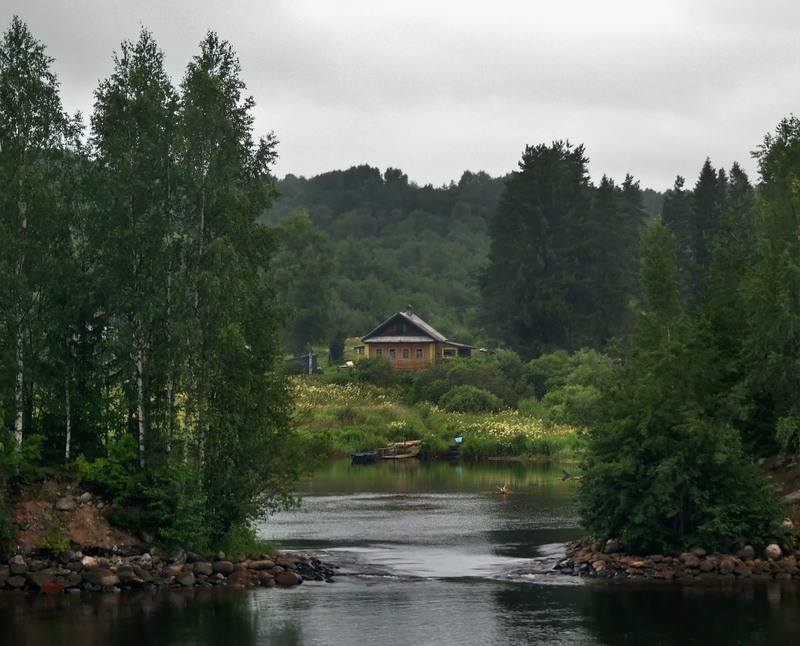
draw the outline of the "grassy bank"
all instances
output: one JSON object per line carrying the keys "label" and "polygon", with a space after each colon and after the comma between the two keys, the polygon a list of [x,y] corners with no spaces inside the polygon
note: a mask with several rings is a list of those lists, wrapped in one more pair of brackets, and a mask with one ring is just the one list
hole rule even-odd
{"label": "grassy bank", "polygon": [[430,404],[403,404],[401,388],[384,388],[361,383],[333,384],[311,377],[293,379],[297,405],[295,420],[307,454],[321,458],[347,456],[353,452],[368,450],[394,442],[415,439],[422,439],[422,452],[425,457],[444,457],[456,437],[463,437],[461,454],[464,459],[557,457],[563,459],[576,458],[582,442],[581,433],[573,427],[546,424],[541,420],[512,411],[475,414],[446,412]]}

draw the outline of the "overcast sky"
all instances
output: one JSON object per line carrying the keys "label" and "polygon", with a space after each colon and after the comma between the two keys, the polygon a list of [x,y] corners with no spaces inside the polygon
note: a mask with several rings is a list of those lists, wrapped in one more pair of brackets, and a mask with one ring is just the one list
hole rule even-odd
{"label": "overcast sky", "polygon": [[360,164],[400,168],[417,184],[445,185],[469,169],[499,176],[516,169],[525,146],[565,139],[585,145],[594,183],[605,174],[620,183],[628,172],[645,187],[665,191],[681,174],[692,187],[707,156],[715,168],[728,168],[737,160],[756,181],[756,168],[750,154],[783,118],[800,111],[800,1],[781,0],[419,0],[0,0],[1,30],[6,31],[16,13],[54,59],[66,111],[83,110],[87,123],[98,82],[112,74],[113,54],[123,40],[137,40],[141,26],[149,29],[165,54],[167,67],[175,85],[209,29],[230,42],[241,60],[243,79],[256,102],[256,135],[274,131],[280,143],[276,174],[312,175]]}

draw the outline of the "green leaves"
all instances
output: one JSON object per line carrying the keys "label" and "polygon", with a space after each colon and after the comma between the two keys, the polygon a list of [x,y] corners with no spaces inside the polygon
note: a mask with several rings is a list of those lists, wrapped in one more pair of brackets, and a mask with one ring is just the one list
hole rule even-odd
{"label": "green leaves", "polygon": [[560,348],[576,350],[582,347],[601,349],[616,335],[622,334],[631,323],[628,303],[635,293],[636,242],[643,213],[641,192],[629,176],[621,188],[605,177],[597,189],[589,183],[586,158],[582,146],[574,147],[568,142],[558,141],[550,145],[526,146],[519,170],[507,178],[505,192],[489,223],[490,248],[489,263],[482,275],[483,315],[491,334],[528,358]]}

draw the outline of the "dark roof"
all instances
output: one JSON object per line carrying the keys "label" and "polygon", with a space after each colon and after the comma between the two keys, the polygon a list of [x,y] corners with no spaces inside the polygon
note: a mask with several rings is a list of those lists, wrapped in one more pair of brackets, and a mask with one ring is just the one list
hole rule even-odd
{"label": "dark roof", "polygon": [[[451,343],[458,346],[467,348],[471,346],[452,342],[422,319],[410,312],[398,312],[382,323],[362,338],[362,342],[387,342],[391,343],[404,342],[410,343],[433,342]],[[415,328],[413,333],[400,335],[394,334],[382,334],[380,333],[399,317]]]}

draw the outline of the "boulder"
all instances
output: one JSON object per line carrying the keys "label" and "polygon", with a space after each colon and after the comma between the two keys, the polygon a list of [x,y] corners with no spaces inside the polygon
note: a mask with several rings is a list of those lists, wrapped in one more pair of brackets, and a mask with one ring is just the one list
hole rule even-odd
{"label": "boulder", "polygon": [[24,588],[26,581],[25,577],[18,575],[9,577],[6,581],[6,584],[9,588],[17,590]]}
{"label": "boulder", "polygon": [[777,560],[781,558],[782,554],[781,548],[776,544],[773,543],[766,546],[764,550],[764,558],[767,559]]}
{"label": "boulder", "polygon": [[274,579],[277,584],[283,586],[291,586],[303,583],[302,582],[302,578],[294,572],[290,571],[284,571],[275,575]]}
{"label": "boulder", "polygon": [[193,564],[193,568],[195,575],[199,575],[210,576],[214,573],[213,564],[209,562],[205,561],[200,561]]}
{"label": "boulder", "polygon": [[57,500],[54,507],[56,511],[60,511],[64,512],[68,511],[72,511],[76,509],[77,505],[75,501],[72,497],[64,497]]}
{"label": "boulder", "polygon": [[231,561],[225,560],[219,560],[212,563],[212,568],[214,573],[219,573],[228,576],[233,573],[235,569],[235,565]]}
{"label": "boulder", "polygon": [[55,570],[50,568],[26,573],[25,577],[29,588],[36,590],[40,590],[44,584],[53,582],[55,578],[56,574]]}
{"label": "boulder", "polygon": [[257,570],[271,570],[275,565],[274,561],[264,559],[264,560],[249,561],[246,565],[248,569]]}
{"label": "boulder", "polygon": [[26,561],[23,556],[19,555],[15,555],[8,560],[8,565],[11,575],[21,575],[25,574],[28,570],[28,566]]}
{"label": "boulder", "polygon": [[189,571],[184,571],[177,575],[176,576],[176,581],[183,587],[193,587],[196,582],[193,572]]}
{"label": "boulder", "polygon": [[798,491],[791,492],[783,497],[783,501],[789,504],[797,503],[800,502],[800,490],[796,490]]}
{"label": "boulder", "polygon": [[755,551],[752,545],[746,545],[736,552],[736,557],[741,560],[744,561],[752,560],[755,556]]}
{"label": "boulder", "polygon": [[117,585],[120,581],[118,575],[104,568],[91,568],[84,571],[82,575],[84,581],[94,586],[108,587]]}
{"label": "boulder", "polygon": [[736,561],[731,557],[725,557],[720,560],[719,566],[719,571],[721,575],[725,575],[733,573],[737,565]]}

